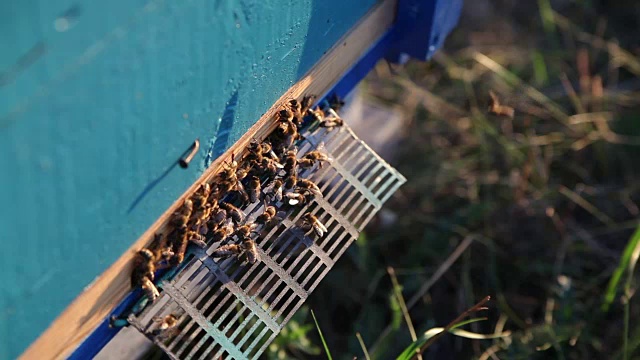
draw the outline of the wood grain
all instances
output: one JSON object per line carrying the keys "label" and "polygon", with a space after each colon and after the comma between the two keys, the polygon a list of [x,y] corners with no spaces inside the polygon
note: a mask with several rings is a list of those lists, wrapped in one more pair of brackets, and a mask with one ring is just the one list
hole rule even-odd
{"label": "wood grain", "polygon": [[66,358],[96,327],[127,294],[131,290],[129,279],[133,256],[138,249],[148,246],[152,241],[154,234],[166,231],[168,220],[182,202],[193,193],[202,182],[210,181],[220,170],[224,160],[229,160],[232,153],[239,154],[253,138],[263,139],[276,127],[273,117],[277,109],[291,98],[300,98],[305,94],[325,94],[358,59],[366,53],[367,49],[387,31],[394,21],[398,0],[387,0],[382,2],[369,12],[358,24],[327,52],[313,68],[294,85],[249,129],[245,135],[212,164],[196,182],[165,211],[149,229],[114,263],[79,295],[34,343],[21,355],[22,359]]}

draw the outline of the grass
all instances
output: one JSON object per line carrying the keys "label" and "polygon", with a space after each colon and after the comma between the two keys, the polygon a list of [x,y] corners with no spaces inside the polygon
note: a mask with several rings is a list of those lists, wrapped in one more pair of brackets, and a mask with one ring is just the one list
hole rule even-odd
{"label": "grass", "polygon": [[[553,8],[551,1],[515,2],[496,0],[489,18],[483,24],[463,18],[457,31],[447,40],[447,47],[427,63],[411,62],[401,67],[380,64],[362,86],[368,100],[384,104],[404,114],[405,128],[391,162],[409,179],[323,281],[308,301],[322,327],[322,335],[309,337],[337,359],[387,359],[408,356],[431,340],[422,354],[424,359],[631,359],[640,355],[640,308],[634,293],[637,284],[636,265],[640,252],[640,166],[640,77],[637,41],[628,29],[636,29],[640,8],[627,2],[573,1],[564,8]],[[482,321],[463,322],[454,320],[487,294],[492,297]],[[502,104],[515,108],[514,119],[490,115],[487,110],[490,89],[499,96]],[[299,358],[313,359],[326,358],[326,354],[303,354]]]}

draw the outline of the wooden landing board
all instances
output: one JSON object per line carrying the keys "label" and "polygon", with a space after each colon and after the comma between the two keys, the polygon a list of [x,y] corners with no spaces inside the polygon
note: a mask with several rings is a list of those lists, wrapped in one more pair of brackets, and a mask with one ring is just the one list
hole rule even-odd
{"label": "wooden landing board", "polygon": [[201,182],[211,179],[219,170],[223,161],[228,160],[232,152],[237,153],[246,146],[252,138],[263,138],[275,127],[272,119],[276,110],[290,98],[300,98],[305,94],[325,94],[340,78],[392,25],[397,7],[397,0],[387,0],[382,2],[369,12],[355,27],[321,58],[319,62],[281,97],[248,131],[243,137],[220,157],[216,159],[198,180],[181,196],[173,204],[130,248],[80,295],[21,356],[25,359],[63,358],[69,355],[83,340],[109,313],[124,297],[130,291],[129,276],[132,257],[137,250],[149,244],[155,233],[163,232],[168,219],[186,197],[193,193]]}

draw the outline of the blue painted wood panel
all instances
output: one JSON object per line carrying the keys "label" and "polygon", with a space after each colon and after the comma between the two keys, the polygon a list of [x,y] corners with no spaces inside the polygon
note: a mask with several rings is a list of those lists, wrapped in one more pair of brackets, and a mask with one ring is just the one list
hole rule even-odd
{"label": "blue painted wood panel", "polygon": [[[5,281],[0,289],[0,359],[17,357],[84,288],[124,252],[204,170],[207,164],[234,142],[353,25],[372,7],[376,0],[268,0],[114,1],[14,0],[0,3],[0,169],[0,200],[5,207],[0,222],[1,255],[0,266]],[[203,145],[193,165],[185,171],[173,164],[197,137]]]}

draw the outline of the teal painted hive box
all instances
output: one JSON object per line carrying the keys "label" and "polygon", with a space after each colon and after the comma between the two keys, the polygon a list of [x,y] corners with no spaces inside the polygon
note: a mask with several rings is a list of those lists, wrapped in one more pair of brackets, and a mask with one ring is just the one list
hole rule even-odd
{"label": "teal painted hive box", "polygon": [[[5,209],[0,221],[0,236],[3,246],[0,268],[5,280],[0,293],[0,359],[19,357],[44,332],[61,313],[135,242],[200,176],[213,161],[239,139],[282,95],[311,70],[329,50],[379,3],[375,0],[335,1],[306,0],[302,1],[270,0],[115,1],[101,2],[51,0],[47,1],[4,1],[0,6],[0,151],[0,197]],[[346,94],[382,56],[396,61],[404,53],[424,60],[438,48],[457,20],[461,1],[399,0],[392,26],[362,52],[334,86],[337,93]],[[202,147],[187,170],[176,166],[179,158],[198,137]],[[70,354],[53,352],[52,358]],[[73,339],[76,345],[85,340]]]}

